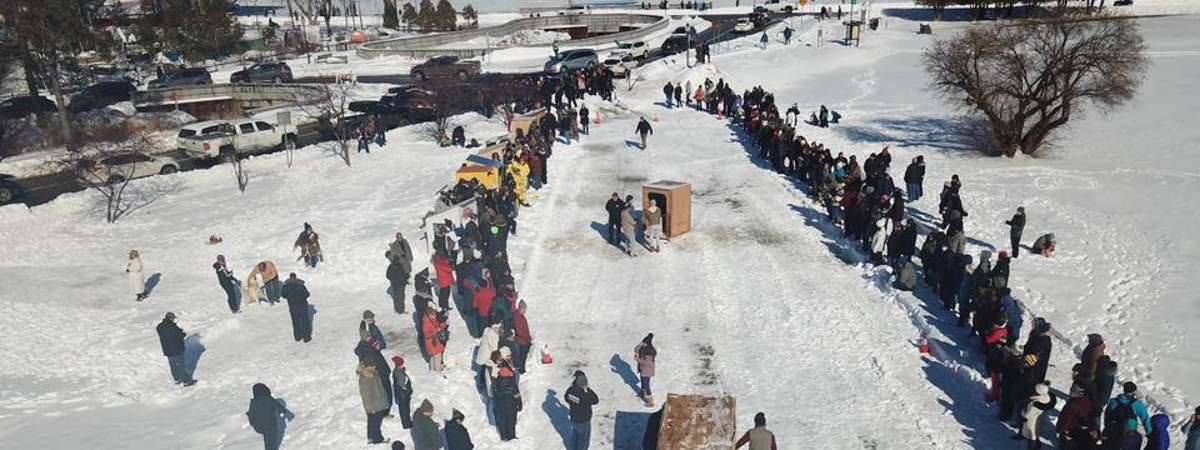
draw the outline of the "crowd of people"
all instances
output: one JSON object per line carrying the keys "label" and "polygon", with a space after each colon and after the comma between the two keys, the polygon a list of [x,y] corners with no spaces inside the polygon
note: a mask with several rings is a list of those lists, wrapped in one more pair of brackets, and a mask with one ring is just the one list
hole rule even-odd
{"label": "crowd of people", "polygon": [[[925,173],[924,157],[917,156],[904,169],[904,189],[899,188],[889,173],[893,159],[887,147],[859,162],[857,156],[833,152],[820,143],[809,142],[798,133],[787,115],[800,113],[796,107],[781,118],[773,95],[758,86],[738,96],[721,81],[716,84],[717,110],[706,108],[712,114],[728,113],[731,119],[741,124],[744,135],[773,170],[795,177],[807,186],[811,197],[825,208],[830,222],[840,226],[847,240],[858,243],[860,251],[873,263],[892,266],[895,288],[917,291],[919,277],[957,325],[968,329],[984,360],[983,374],[991,381],[986,401],[997,406],[999,418],[1015,429],[1014,439],[1024,440],[1029,449],[1043,448],[1042,434],[1053,434],[1057,449],[1167,449],[1170,420],[1166,414],[1150,415],[1133,382],[1121,383],[1121,394],[1111,395],[1117,380],[1117,363],[1107,354],[1101,335],[1092,333],[1073,370],[1065,406],[1052,429],[1047,412],[1058,404],[1046,377],[1052,348],[1051,325],[1045,318],[1035,317],[1023,345],[1017,346],[1024,311],[1013,298],[1009,284],[1010,266],[1019,255],[1027,217],[1024,207],[1018,207],[1012,218],[1004,222],[1009,229],[1011,251],[1000,251],[994,263],[991,250],[982,250],[976,262],[966,251],[965,219],[969,216],[960,197],[963,185],[957,174],[944,183],[938,204],[941,221],[922,227],[909,213],[909,204],[922,198]],[[1030,246],[1036,256],[1051,257],[1056,244],[1052,232],[1041,236]],[[822,104],[820,116],[809,120],[811,125],[826,126],[826,109]],[[1189,431],[1189,446],[1200,439],[1194,425]],[[925,240],[919,249],[916,245],[920,231],[927,231]]]}

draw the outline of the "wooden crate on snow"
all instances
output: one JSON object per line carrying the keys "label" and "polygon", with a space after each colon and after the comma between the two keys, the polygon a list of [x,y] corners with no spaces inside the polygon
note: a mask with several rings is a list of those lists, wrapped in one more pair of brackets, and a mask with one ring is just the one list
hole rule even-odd
{"label": "wooden crate on snow", "polygon": [[686,395],[668,394],[661,421],[657,450],[732,450],[735,439],[736,427],[735,400],[732,396],[718,397],[709,397],[697,395]]}

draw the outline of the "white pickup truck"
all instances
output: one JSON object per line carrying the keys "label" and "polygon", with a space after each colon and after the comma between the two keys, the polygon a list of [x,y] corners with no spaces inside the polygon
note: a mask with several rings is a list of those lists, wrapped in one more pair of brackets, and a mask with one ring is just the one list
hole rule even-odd
{"label": "white pickup truck", "polygon": [[792,15],[793,11],[797,11],[800,9],[798,0],[768,0],[760,6],[772,13]]}
{"label": "white pickup truck", "polygon": [[192,158],[205,159],[260,153],[264,151],[296,145],[296,131],[293,125],[275,125],[261,119],[240,119],[238,120],[220,120],[200,122],[187,125],[181,128],[177,136],[177,146]]}

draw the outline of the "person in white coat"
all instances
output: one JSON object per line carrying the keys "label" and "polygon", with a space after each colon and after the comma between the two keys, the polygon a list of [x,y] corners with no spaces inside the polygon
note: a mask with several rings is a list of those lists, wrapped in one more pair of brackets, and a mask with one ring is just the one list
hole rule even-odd
{"label": "person in white coat", "polygon": [[1039,434],[1052,429],[1045,412],[1054,409],[1057,399],[1049,393],[1049,384],[1043,382],[1036,385],[1034,394],[1029,398],[1022,415],[1022,424],[1019,437],[1026,439],[1028,450],[1039,450],[1043,447],[1039,438]]}
{"label": "person in white coat", "polygon": [[475,362],[478,367],[477,376],[477,386],[484,394],[490,394],[490,375],[488,370],[492,365],[491,357],[493,352],[499,350],[500,346],[501,324],[497,323],[490,326],[483,331],[480,339],[475,357]]}
{"label": "person in white coat", "polygon": [[129,253],[129,259],[126,269],[130,291],[136,296],[136,301],[141,301],[146,298],[145,287],[145,280],[142,262],[138,250],[131,250]]}

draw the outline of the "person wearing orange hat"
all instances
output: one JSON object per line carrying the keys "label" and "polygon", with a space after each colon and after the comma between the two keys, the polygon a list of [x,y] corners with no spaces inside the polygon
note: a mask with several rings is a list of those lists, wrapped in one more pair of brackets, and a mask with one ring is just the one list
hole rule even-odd
{"label": "person wearing orange hat", "polygon": [[395,367],[392,373],[392,381],[395,401],[397,405],[403,428],[409,430],[412,426],[412,416],[410,412],[410,407],[413,390],[410,377],[407,374],[403,357],[397,355],[392,358]]}

